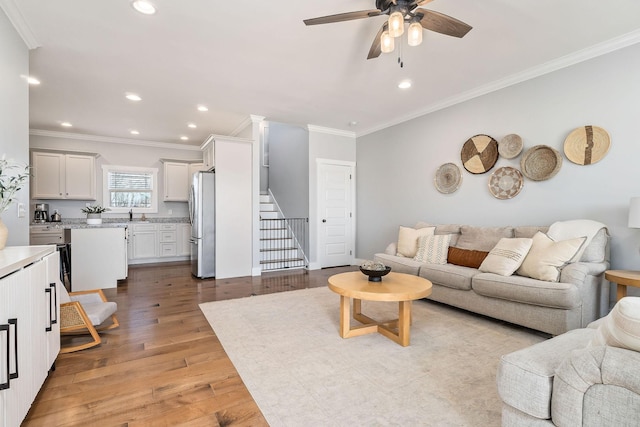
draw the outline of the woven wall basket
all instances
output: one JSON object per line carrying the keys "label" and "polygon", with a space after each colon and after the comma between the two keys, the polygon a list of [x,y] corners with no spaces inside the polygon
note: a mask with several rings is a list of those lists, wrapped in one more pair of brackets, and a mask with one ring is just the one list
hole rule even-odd
{"label": "woven wall basket", "polygon": [[608,133],[602,128],[595,126],[585,126],[574,129],[566,138],[564,144],[564,150],[565,154],[570,161],[579,165],[589,165],[597,162],[604,158],[608,151],[610,146],[610,138]]}
{"label": "woven wall basket", "polygon": [[533,147],[526,151],[521,160],[521,170],[524,176],[535,181],[542,181],[550,179],[558,173],[562,165],[562,158],[560,153],[551,147],[544,145],[539,145]]}
{"label": "woven wall basket", "polygon": [[453,163],[445,163],[438,168],[434,179],[434,183],[437,190],[442,193],[447,194],[455,192],[460,186],[462,181],[461,169]]}
{"label": "woven wall basket", "polygon": [[481,174],[486,172],[494,166],[498,159],[498,144],[495,139],[487,135],[480,134],[469,138],[463,145],[461,152],[461,160],[464,167],[468,172],[475,174]]}
{"label": "woven wall basket", "polygon": [[522,139],[519,135],[515,134],[510,134],[502,138],[498,146],[499,155],[506,159],[512,159],[518,156],[521,152],[523,148],[523,143]]}

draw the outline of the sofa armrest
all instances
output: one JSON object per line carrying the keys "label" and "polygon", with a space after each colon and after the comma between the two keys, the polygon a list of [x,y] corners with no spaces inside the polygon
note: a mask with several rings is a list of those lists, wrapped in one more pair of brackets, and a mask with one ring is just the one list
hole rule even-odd
{"label": "sofa armrest", "polygon": [[582,262],[575,262],[567,265],[562,269],[560,277],[560,282],[566,283],[570,283],[578,285],[584,283],[587,276],[597,276],[604,273],[609,267],[609,263],[607,262],[592,263]]}
{"label": "sofa armrest", "polygon": [[553,423],[558,426],[609,425],[623,426],[634,425],[640,418],[640,370],[636,367],[640,366],[640,352],[607,346],[599,346],[575,350],[561,363],[555,373],[551,405]]}

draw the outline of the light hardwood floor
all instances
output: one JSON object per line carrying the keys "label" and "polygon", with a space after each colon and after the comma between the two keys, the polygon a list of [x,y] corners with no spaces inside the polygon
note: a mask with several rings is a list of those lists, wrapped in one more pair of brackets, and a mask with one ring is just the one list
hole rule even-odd
{"label": "light hardwood floor", "polygon": [[118,303],[119,328],[101,334],[103,341],[100,346],[58,357],[55,371],[51,372],[32,407],[23,426],[192,426],[267,426],[265,420],[198,306],[202,302],[221,300],[313,287],[326,286],[328,277],[341,272],[354,270],[358,267],[344,267],[310,271],[298,270],[268,273],[261,276],[218,280],[200,280],[191,276],[189,263],[168,263],[130,267],[128,279],[120,283],[117,289],[104,291],[108,298]]}

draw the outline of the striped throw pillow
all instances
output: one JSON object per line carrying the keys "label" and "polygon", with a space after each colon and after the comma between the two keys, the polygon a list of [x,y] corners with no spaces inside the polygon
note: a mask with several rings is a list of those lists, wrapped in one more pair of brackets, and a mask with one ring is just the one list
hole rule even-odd
{"label": "striped throw pillow", "polygon": [[415,261],[434,264],[447,264],[447,258],[448,250],[451,238],[451,234],[441,235],[423,236],[419,238],[418,250],[414,258]]}

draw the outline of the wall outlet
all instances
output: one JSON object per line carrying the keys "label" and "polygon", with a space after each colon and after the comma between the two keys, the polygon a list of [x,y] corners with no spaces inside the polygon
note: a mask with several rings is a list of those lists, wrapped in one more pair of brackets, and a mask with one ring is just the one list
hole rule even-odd
{"label": "wall outlet", "polygon": [[17,203],[17,212],[18,218],[24,218],[26,215],[26,211],[25,204],[23,203]]}
{"label": "wall outlet", "polygon": [[169,209],[168,211],[168,215],[172,215],[172,209]]}

